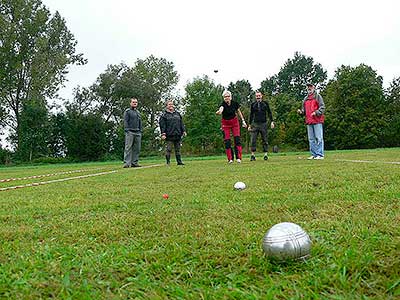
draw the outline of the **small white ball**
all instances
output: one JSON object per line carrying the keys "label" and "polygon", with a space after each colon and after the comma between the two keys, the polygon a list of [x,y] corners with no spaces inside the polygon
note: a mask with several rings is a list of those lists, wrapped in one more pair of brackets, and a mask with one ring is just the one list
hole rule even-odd
{"label": "small white ball", "polygon": [[241,182],[237,182],[234,184],[234,188],[237,190],[244,190],[246,187],[245,183]]}

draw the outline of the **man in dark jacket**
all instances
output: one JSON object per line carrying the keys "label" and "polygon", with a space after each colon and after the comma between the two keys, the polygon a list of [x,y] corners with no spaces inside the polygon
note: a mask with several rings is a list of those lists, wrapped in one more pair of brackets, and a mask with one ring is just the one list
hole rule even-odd
{"label": "man in dark jacket", "polygon": [[315,86],[311,83],[307,83],[307,89],[308,95],[304,99],[302,105],[302,109],[297,110],[299,114],[305,114],[305,122],[307,126],[307,130],[311,155],[308,159],[315,159],[319,160],[324,159],[324,150],[323,129],[325,106],[323,99],[321,95],[315,91]]}
{"label": "man in dark jacket", "polygon": [[256,101],[251,104],[250,119],[248,129],[251,134],[251,162],[256,160],[255,154],[257,137],[259,133],[261,134],[263,150],[264,152],[264,160],[268,160],[268,150],[267,127],[267,115],[268,113],[268,118],[271,122],[271,130],[275,127],[273,120],[271,111],[268,102],[262,100],[262,94],[260,91],[256,91]]}
{"label": "man in dark jacket", "polygon": [[172,146],[174,146],[176,159],[178,165],[185,165],[182,161],[180,152],[181,146],[181,140],[183,136],[186,136],[186,130],[184,125],[182,119],[181,115],[175,110],[173,101],[170,100],[166,102],[166,109],[162,114],[159,121],[160,128],[161,134],[161,138],[166,141],[166,161],[167,165],[170,165],[170,159],[172,150]]}
{"label": "man in dark jacket", "polygon": [[137,112],[138,101],[136,98],[132,98],[130,104],[131,107],[125,110],[124,115],[125,144],[124,155],[124,168],[135,167],[141,167],[138,163],[140,150],[141,146],[141,142],[142,124],[140,115],[138,111]]}

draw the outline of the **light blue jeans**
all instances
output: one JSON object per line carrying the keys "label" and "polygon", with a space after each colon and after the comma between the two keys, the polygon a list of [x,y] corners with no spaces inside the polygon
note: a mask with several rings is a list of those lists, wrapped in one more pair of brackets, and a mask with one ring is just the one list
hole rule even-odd
{"label": "light blue jeans", "polygon": [[309,144],[311,155],[315,157],[320,156],[324,157],[324,150],[323,129],[323,124],[314,124],[312,125],[307,125],[307,129]]}

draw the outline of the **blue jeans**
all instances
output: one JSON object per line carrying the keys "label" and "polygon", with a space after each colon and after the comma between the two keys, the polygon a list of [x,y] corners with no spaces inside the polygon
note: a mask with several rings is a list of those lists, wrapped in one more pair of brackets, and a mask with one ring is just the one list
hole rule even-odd
{"label": "blue jeans", "polygon": [[307,129],[309,144],[311,155],[315,157],[320,156],[324,157],[324,151],[323,130],[323,124],[314,124],[312,125],[307,125]]}

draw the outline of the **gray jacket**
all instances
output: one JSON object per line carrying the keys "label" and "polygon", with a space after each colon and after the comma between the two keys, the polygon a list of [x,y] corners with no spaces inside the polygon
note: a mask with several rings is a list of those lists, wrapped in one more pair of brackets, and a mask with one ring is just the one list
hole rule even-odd
{"label": "gray jacket", "polygon": [[124,128],[125,132],[129,132],[128,131],[137,133],[141,133],[142,131],[142,124],[140,114],[136,109],[129,108],[125,110],[124,115]]}

